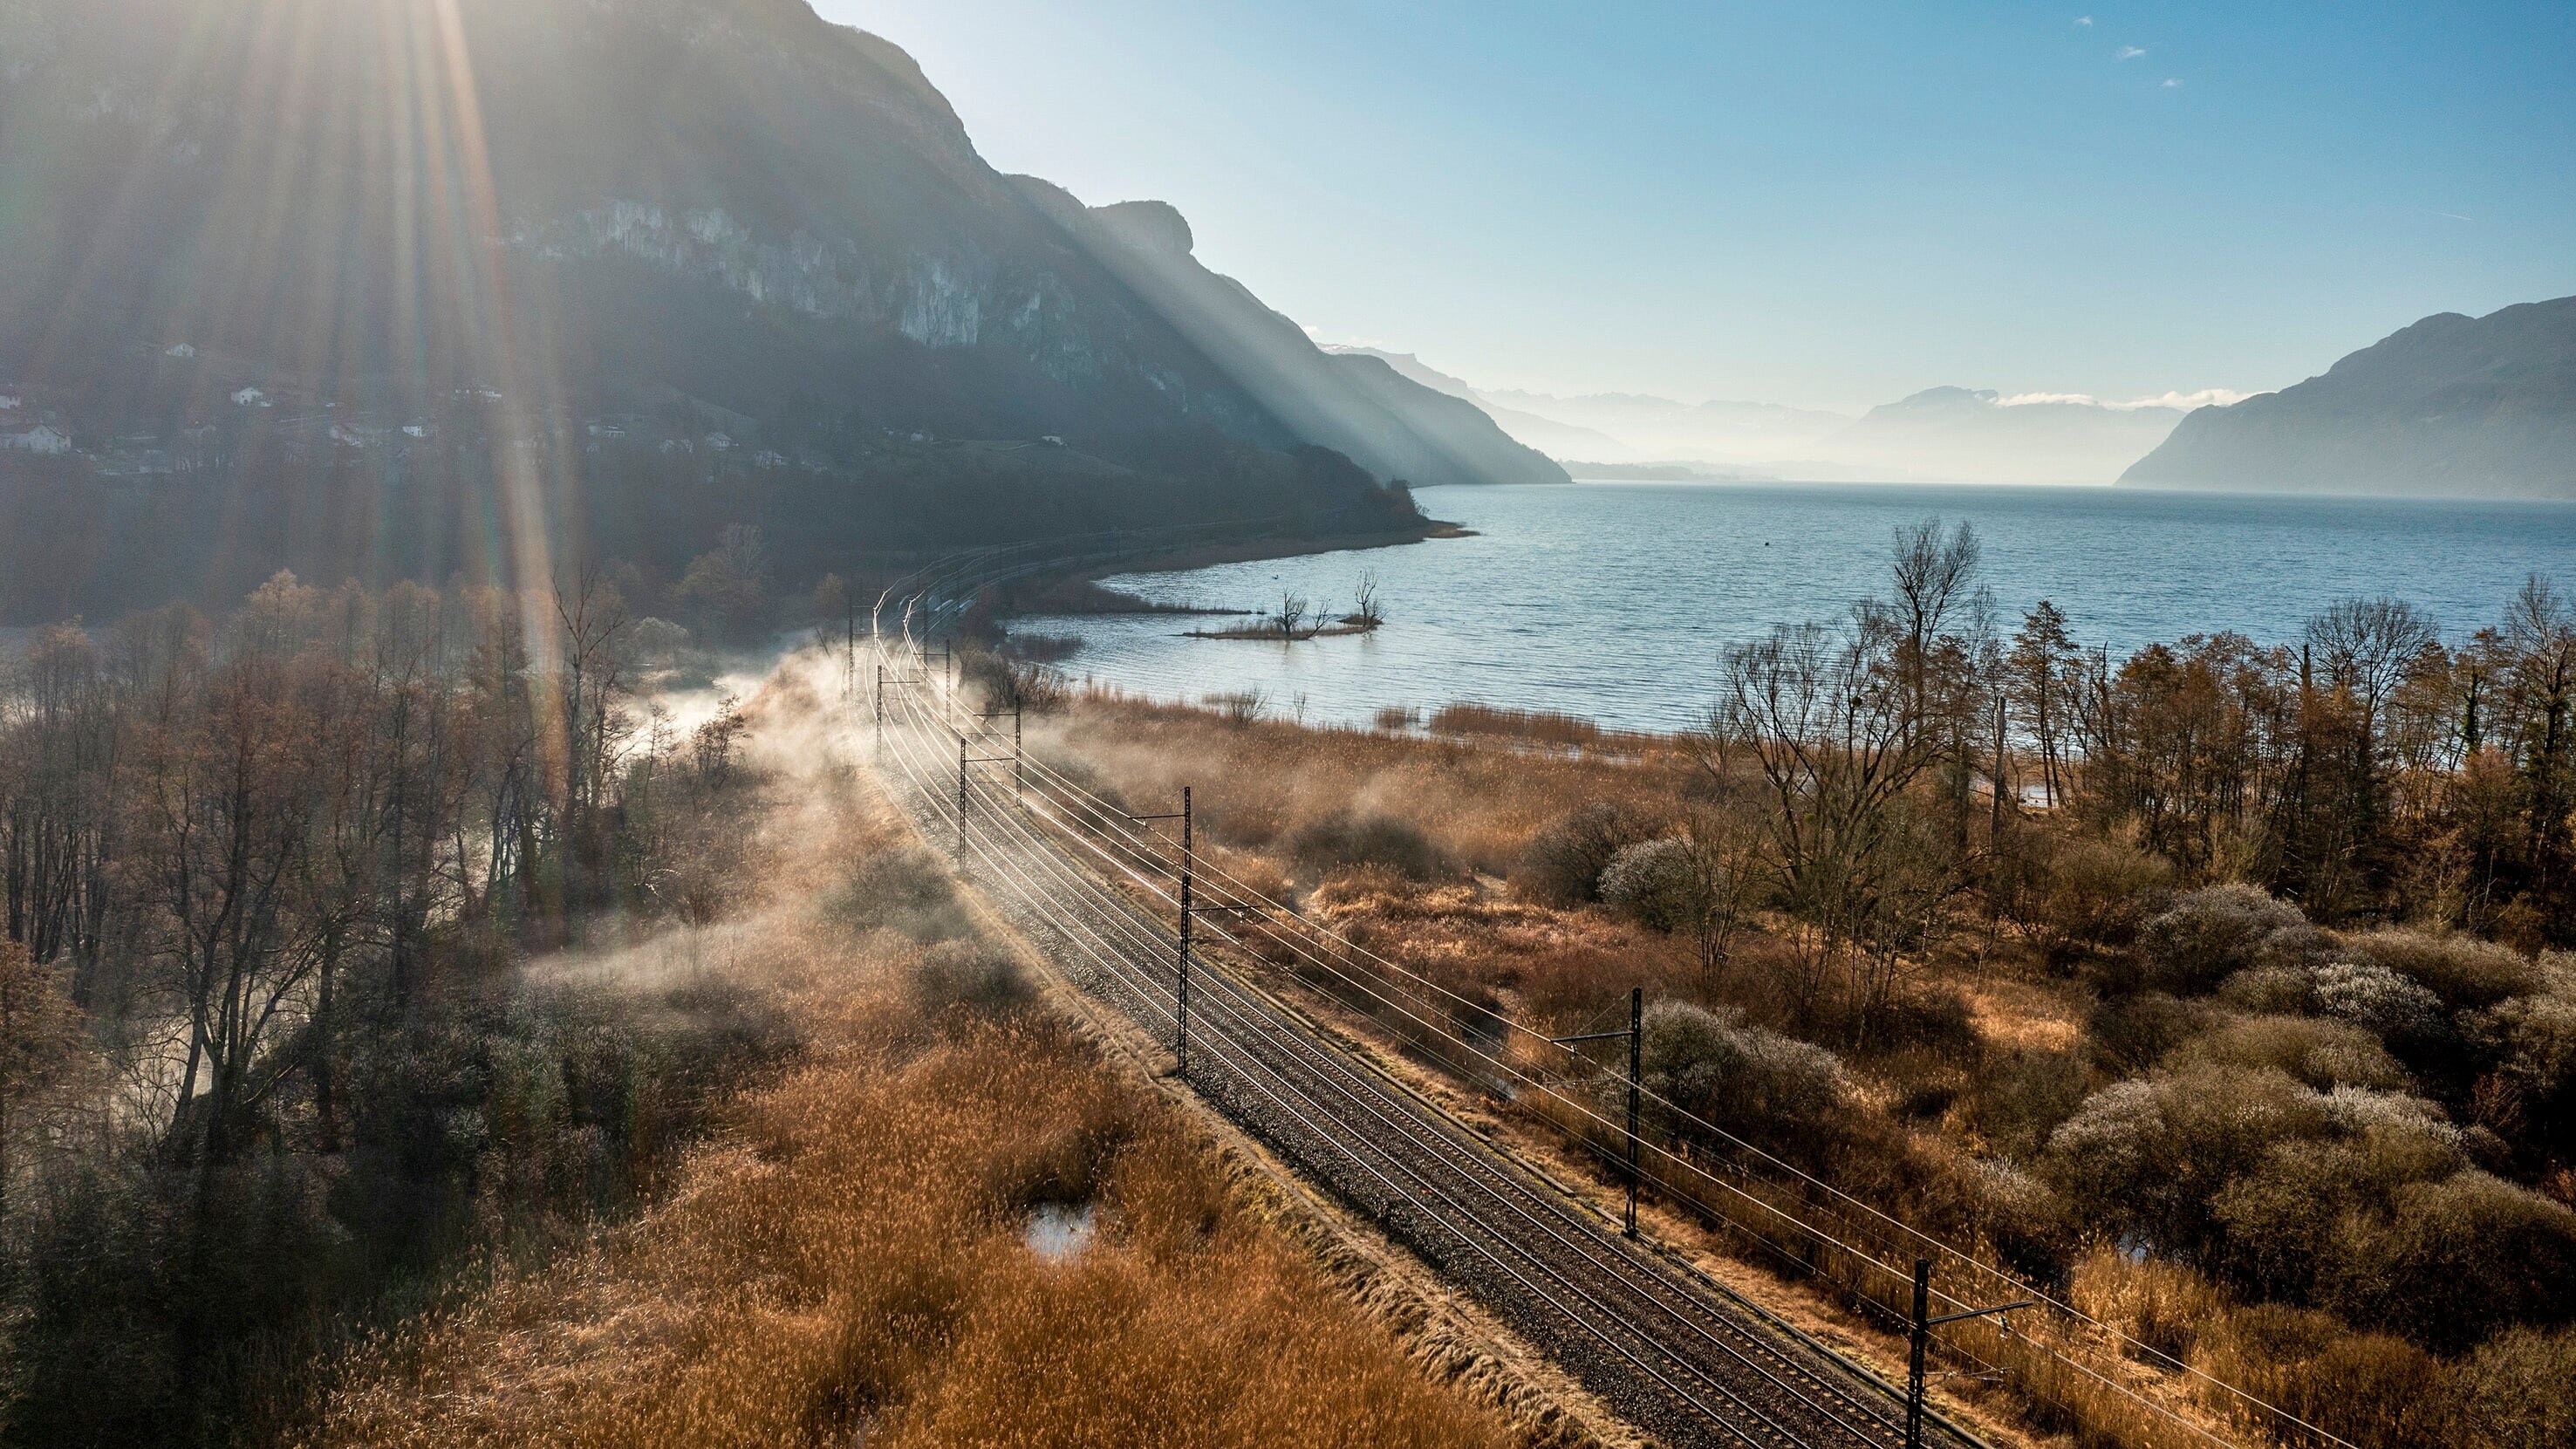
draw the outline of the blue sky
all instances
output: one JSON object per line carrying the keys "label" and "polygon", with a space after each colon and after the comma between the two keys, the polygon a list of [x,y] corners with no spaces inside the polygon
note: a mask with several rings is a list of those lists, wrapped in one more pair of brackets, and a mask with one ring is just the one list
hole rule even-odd
{"label": "blue sky", "polygon": [[2430,311],[2471,312],[2576,292],[2576,4],[2266,3],[2061,6],[1814,0],[1759,6],[1684,0],[817,0],[825,16],[884,34],[915,53],[996,166],[1046,176],[1094,203],[1154,196],[1182,207],[1206,259],[1328,339],[1388,345],[1490,386],[1866,406],[1938,383],[2130,399],[2168,392],[2282,387]]}

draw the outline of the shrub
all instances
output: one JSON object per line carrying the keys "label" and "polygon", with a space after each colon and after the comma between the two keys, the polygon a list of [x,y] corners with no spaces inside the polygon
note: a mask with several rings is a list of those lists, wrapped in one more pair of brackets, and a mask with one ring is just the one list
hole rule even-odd
{"label": "shrub", "polygon": [[2528,1148],[2553,1157],[2576,1156],[2576,994],[2553,993],[2510,1000],[2470,1018],[2475,1031],[2498,1059],[2497,1083],[2512,1104],[2511,1114],[2522,1122]]}
{"label": "shrub", "polygon": [[2236,972],[2259,964],[2296,963],[2323,950],[2323,937],[2298,909],[2247,885],[2222,885],[2185,893],[2146,923],[2137,945],[2152,984],[2182,995],[2207,993]]}
{"label": "shrub", "polygon": [[2322,1135],[2329,1123],[2320,1098],[2278,1071],[2202,1066],[2153,1078],[2125,1080],[2096,1093],[2048,1140],[2048,1172],[2083,1218],[2113,1231],[2137,1234],[2161,1248],[2192,1254],[2206,1247],[2216,1230],[2210,1200],[2232,1180],[2253,1169],[2278,1142]]}
{"label": "shrub", "polygon": [[2174,1048],[2206,1028],[2212,1013],[2202,1004],[2184,1002],[2163,992],[2145,992],[2134,995],[2112,996],[2098,1004],[2091,1015],[2087,1034],[2106,1065],[2125,1074],[2143,1072],[2165,1058]]}
{"label": "shrub", "polygon": [[2058,838],[2037,834],[2031,848],[2015,854],[2016,877],[2009,885],[2012,915],[2039,947],[2050,968],[2064,971],[2092,953],[2130,943],[2143,923],[2145,905],[2167,883],[2173,871],[2166,859],[2117,841],[2086,835]]}
{"label": "shrub", "polygon": [[1414,881],[1434,880],[1454,873],[1454,868],[1442,851],[1422,831],[1407,822],[1384,816],[1336,813],[1302,824],[1287,840],[1288,853],[1302,866],[1318,874],[1354,867],[1377,867]]}
{"label": "shrub", "polygon": [[1632,806],[1614,800],[1597,800],[1577,808],[1538,831],[1528,847],[1519,880],[1525,894],[1544,904],[1569,908],[1598,901],[1601,877],[1621,849],[1656,837],[1655,822]]}
{"label": "shrub", "polygon": [[2218,1272],[2257,1295],[2302,1304],[2313,1302],[2320,1267],[2336,1251],[2338,1223],[2366,1191],[2367,1170],[2358,1151],[2343,1143],[2295,1141],[2275,1145],[2255,1170],[2233,1180],[2212,1199],[2211,1210],[2221,1235],[2210,1262]]}
{"label": "shrub", "polygon": [[869,851],[857,859],[828,902],[834,915],[859,930],[887,930],[919,942],[937,941],[963,932],[967,920],[940,863],[925,851],[909,846]]}
{"label": "shrub", "polygon": [[2347,1217],[2343,1244],[2319,1290],[2327,1304],[2357,1321],[2381,1325],[2440,1351],[2461,1351],[2500,1326],[2518,1323],[2546,1325],[2564,1322],[2576,1309],[2576,1212],[2481,1171],[2469,1170],[2440,1181],[2399,1187],[2387,1218]]}
{"label": "shrub", "polygon": [[2315,973],[2303,967],[2279,964],[2249,967],[2228,977],[2218,990],[2219,1000],[2245,1011],[2267,1014],[2294,1015],[2313,1013],[2317,1008]]}
{"label": "shrub", "polygon": [[[1769,1144],[1804,1138],[1831,1123],[1842,1101],[1845,1079],[1840,1061],[1827,1050],[1757,1027],[1743,1025],[1737,1012],[1715,1013],[1684,1002],[1665,1000],[1649,1006],[1644,1016],[1641,1066],[1646,1086],[1681,1109],[1729,1133]],[[1666,1120],[1661,1127],[1684,1139],[1706,1134],[1690,1123]]]}
{"label": "shrub", "polygon": [[2177,1059],[2240,1067],[2277,1069],[2313,1089],[2326,1090],[2340,1085],[2392,1089],[2407,1085],[2407,1074],[2376,1036],[2348,1022],[2289,1016],[2268,1015],[2236,1019],[2176,1048]]}
{"label": "shrub", "polygon": [[1694,858],[1694,846],[1687,840],[1666,837],[1620,848],[1600,875],[1597,889],[1603,902],[1640,925],[1669,934],[1692,929],[1705,917],[1712,904],[1707,878]]}
{"label": "shrub", "polygon": [[2521,1328],[2508,1331],[2480,1346],[2466,1366],[2467,1389],[2480,1449],[2559,1449],[2576,1441],[2576,1329],[2547,1332]]}
{"label": "shrub", "polygon": [[2052,1132],[2078,1110],[2088,1095],[2091,1077],[2080,1052],[2019,1052],[1975,1076],[1961,1109],[1961,1124],[1984,1139],[1990,1151],[2019,1162],[2036,1157]]}
{"label": "shrub", "polygon": [[2452,1027],[2439,996],[2387,966],[2344,958],[2326,963],[2315,974],[2318,1005],[2326,1014],[2365,1027],[2385,1041],[2401,1044],[2427,1044],[2448,1036]]}
{"label": "shrub", "polygon": [[2533,994],[2542,988],[2543,978],[2539,963],[2505,946],[2464,936],[2446,936],[2392,929],[2373,932],[2350,941],[2350,950],[2360,961],[2398,973],[2424,988],[2454,1009],[2492,1006],[2508,998]]}

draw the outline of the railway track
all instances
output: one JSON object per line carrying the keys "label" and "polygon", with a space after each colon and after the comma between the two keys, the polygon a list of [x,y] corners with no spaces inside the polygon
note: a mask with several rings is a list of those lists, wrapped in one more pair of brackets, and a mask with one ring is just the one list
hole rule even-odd
{"label": "railway track", "polygon": [[[1890,1387],[1683,1274],[1622,1236],[1598,1213],[1472,1136],[1240,973],[1207,956],[1192,957],[1187,1078],[1201,1095],[1416,1252],[1660,1442],[1677,1445],[1892,1449],[1904,1443],[1902,1400]],[[936,682],[889,691],[876,755],[886,785],[930,841],[952,845],[968,878],[1081,986],[1170,1042],[1179,1013],[1176,939],[1162,915],[1179,907],[1146,845],[1083,827],[1084,805],[1044,772],[1024,791],[972,764],[972,731],[961,738]],[[926,677],[909,641],[911,623],[941,606],[905,599],[902,633],[878,632],[871,644],[894,677]],[[1958,1449],[1972,1441],[1935,1422],[1925,1442]],[[971,570],[948,571],[946,594]]]}

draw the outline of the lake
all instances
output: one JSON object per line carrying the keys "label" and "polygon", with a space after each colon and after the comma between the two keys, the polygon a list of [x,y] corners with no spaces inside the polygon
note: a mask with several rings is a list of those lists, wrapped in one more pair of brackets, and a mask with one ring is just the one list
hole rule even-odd
{"label": "lake", "polygon": [[2295,639],[2307,618],[2339,597],[2391,594],[2429,611],[2453,640],[2493,622],[2531,572],[2576,588],[2576,504],[2454,502],[2030,487],[1605,483],[1558,487],[1421,489],[1425,511],[1475,530],[1474,538],[1105,579],[1106,585],[1162,603],[1267,611],[1291,589],[1338,615],[1362,573],[1375,572],[1388,622],[1377,634],[1286,644],[1185,638],[1204,622],[1158,615],[1023,619],[1019,632],[1081,637],[1067,670],[1166,699],[1258,690],[1278,714],[1363,723],[1382,706],[1476,702],[1581,714],[1622,729],[1686,728],[1704,717],[1722,647],[1784,623],[1833,618],[1885,584],[1893,530],[1930,517],[1973,524],[2007,631],[2040,598],[2065,610],[2079,639],[2119,651],[2229,628],[2268,642]]}

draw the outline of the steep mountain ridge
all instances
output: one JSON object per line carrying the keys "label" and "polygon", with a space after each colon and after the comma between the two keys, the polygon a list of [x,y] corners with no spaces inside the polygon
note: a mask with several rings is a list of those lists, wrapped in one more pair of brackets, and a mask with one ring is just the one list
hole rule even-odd
{"label": "steep mountain ridge", "polygon": [[[1459,481],[1526,467],[1499,435],[1433,425],[1450,401],[1398,379],[1341,380],[1321,402],[1295,394],[1336,371],[1309,344],[1304,364],[1245,377],[1206,348],[1202,318],[1165,316],[1173,284],[984,163],[954,111],[907,54],[879,38],[827,24],[792,0],[0,0],[0,387],[75,440],[88,481],[154,479],[158,494],[96,499],[111,535],[185,527],[241,543],[202,578],[207,590],[282,561],[332,573],[505,568],[469,537],[487,516],[542,521],[546,549],[632,547],[665,564],[706,543],[688,531],[742,519],[793,527],[814,556],[1128,523],[1260,518],[1323,531],[1416,526],[1392,479]],[[120,593],[42,559],[0,560],[0,589],[104,606]],[[63,468],[0,492],[0,520],[19,541],[50,527]],[[1020,453],[937,451],[952,439],[998,440]],[[133,570],[105,543],[86,568]]]}
{"label": "steep mountain ridge", "polygon": [[2576,498],[2576,296],[2508,307],[2478,319],[2454,312],[2432,315],[2337,361],[2327,372],[2284,390],[2194,414],[2159,448],[2129,469],[2119,481],[2129,485],[2287,491],[2436,494],[2469,497]]}
{"label": "steep mountain ridge", "polygon": [[1133,202],[1086,209],[1060,189],[1028,177],[1021,184],[1104,264],[1303,438],[1334,448],[1381,475],[1418,484],[1565,483],[1563,468],[1511,438],[1473,402],[1426,386],[1378,357],[1320,350],[1296,322],[1268,307],[1239,281],[1205,268],[1195,256],[1195,237],[1179,212],[1161,202]]}

